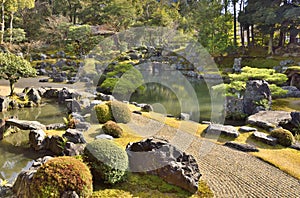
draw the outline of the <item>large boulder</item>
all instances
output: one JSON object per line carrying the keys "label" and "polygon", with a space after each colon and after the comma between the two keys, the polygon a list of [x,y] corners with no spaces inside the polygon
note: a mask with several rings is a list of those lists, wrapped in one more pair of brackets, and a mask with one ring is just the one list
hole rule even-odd
{"label": "large boulder", "polygon": [[248,117],[246,123],[254,126],[258,126],[259,127],[267,130],[270,131],[278,127],[279,126],[283,126],[291,122],[292,118],[290,114],[290,112],[280,111],[261,111],[257,113]]}
{"label": "large boulder", "polygon": [[133,172],[146,172],[149,174],[157,175],[170,184],[178,186],[190,192],[195,193],[198,189],[198,182],[201,176],[198,165],[194,157],[183,152],[178,149],[170,144],[166,141],[150,138],[142,141],[128,144],[126,148],[127,153],[129,158],[130,170]]}
{"label": "large boulder", "polygon": [[246,88],[243,100],[243,105],[244,113],[248,115],[252,115],[260,111],[269,110],[270,110],[271,105],[272,101],[271,90],[270,92],[269,84],[264,80],[251,80],[247,82],[246,87]]}
{"label": "large boulder", "polygon": [[25,91],[26,90],[24,90],[29,100],[30,101],[34,102],[34,103],[39,105],[40,104],[42,99],[39,93],[39,91],[33,88],[30,88]]}
{"label": "large boulder", "polygon": [[86,143],[86,140],[85,140],[82,132],[78,130],[74,129],[67,129],[65,133],[64,135],[63,133],[63,137],[68,139],[69,142],[72,142],[76,144],[79,143]]}
{"label": "large boulder", "polygon": [[237,138],[240,134],[236,128],[232,126],[228,125],[215,124],[211,124],[203,131],[206,133],[210,135],[220,135],[220,134],[236,138],[236,136]]}
{"label": "large boulder", "polygon": [[62,90],[58,91],[58,102],[61,103],[65,103],[65,100],[68,99],[72,99],[72,93],[68,88],[64,87]]}

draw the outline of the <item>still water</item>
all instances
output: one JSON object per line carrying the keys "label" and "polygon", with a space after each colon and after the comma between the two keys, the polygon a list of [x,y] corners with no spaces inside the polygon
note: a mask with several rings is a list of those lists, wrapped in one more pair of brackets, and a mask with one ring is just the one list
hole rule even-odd
{"label": "still water", "polygon": [[[21,131],[21,130],[16,133],[12,134],[0,141],[0,177],[2,180],[6,180],[12,183],[16,177],[19,172],[23,169],[30,167],[30,162],[40,156],[29,147],[28,140],[29,131]],[[49,101],[45,101],[40,107],[31,108],[27,108],[9,111],[4,113],[0,112],[0,118],[7,118],[13,116],[17,116],[18,119],[25,120],[35,120],[40,122],[45,125],[55,123],[63,123],[63,117],[65,117],[67,112],[64,106],[61,106],[54,102]]]}

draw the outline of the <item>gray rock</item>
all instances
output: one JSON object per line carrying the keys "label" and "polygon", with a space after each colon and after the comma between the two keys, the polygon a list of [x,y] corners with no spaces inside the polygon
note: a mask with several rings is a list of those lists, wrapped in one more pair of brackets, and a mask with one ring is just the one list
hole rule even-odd
{"label": "gray rock", "polygon": [[229,141],[231,142],[227,142],[223,145],[225,146],[236,149],[237,150],[245,152],[257,152],[259,151],[255,146],[247,144],[243,144],[235,142]]}
{"label": "gray rock", "polygon": [[80,123],[75,123],[75,128],[80,131],[87,131],[91,126],[91,124],[87,122],[78,122]]}
{"label": "gray rock", "polygon": [[222,134],[228,136],[233,137],[235,138],[239,136],[240,134],[235,127],[228,125],[215,124],[211,124],[203,131],[206,133],[210,135],[218,135]]}
{"label": "gray rock", "polygon": [[0,96],[0,112],[3,112],[7,111],[8,107],[9,109],[10,99],[9,98],[4,96]]}
{"label": "gray rock", "polygon": [[251,125],[259,127],[267,130],[270,131],[278,127],[278,126],[288,124],[292,119],[290,112],[280,111],[261,111],[257,113],[248,117],[246,123]]}
{"label": "gray rock", "polygon": [[243,105],[244,113],[248,115],[252,115],[260,111],[269,110],[270,110],[272,101],[271,92],[269,86],[267,82],[263,80],[251,80],[253,81],[248,81],[246,85],[246,88],[243,100]]}
{"label": "gray rock", "polygon": [[44,92],[43,97],[47,98],[51,99],[50,98],[54,99],[52,98],[57,98],[58,96],[58,90],[53,88],[49,88],[51,89],[47,89],[45,93]]}
{"label": "gray rock", "polygon": [[300,91],[297,87],[293,86],[284,86],[281,88],[288,91],[286,95],[282,97],[287,97],[300,98]]}
{"label": "gray rock", "polygon": [[153,107],[151,105],[147,104],[140,104],[141,110],[145,112],[152,112],[153,111]]}
{"label": "gray rock", "polygon": [[63,155],[70,156],[75,156],[82,155],[84,152],[85,145],[83,144],[75,144],[71,142],[67,142],[63,152],[65,154]]}
{"label": "gray rock", "polygon": [[103,101],[111,101],[115,100],[114,96],[110,95],[102,94],[104,93],[99,93],[98,95],[97,93],[97,98]]}
{"label": "gray rock", "polygon": [[64,87],[62,90],[58,91],[58,102],[60,103],[64,103],[66,99],[72,99],[72,93],[68,88]]}
{"label": "gray rock", "polygon": [[94,138],[97,139],[104,139],[113,140],[114,138],[110,135],[105,134],[101,134],[99,135],[98,135]]}
{"label": "gray rock", "polygon": [[234,58],[234,64],[232,70],[234,73],[240,73],[241,71],[241,64],[242,58]]}
{"label": "gray rock", "polygon": [[65,133],[64,132],[63,137],[67,138],[69,142],[76,143],[74,144],[81,143],[86,143],[86,140],[85,140],[81,131],[74,129],[67,129]]}
{"label": "gray rock", "polygon": [[0,139],[1,141],[4,137],[4,134],[6,130],[5,121],[5,119],[0,119]]}
{"label": "gray rock", "polygon": [[62,123],[56,123],[52,124],[46,125],[46,129],[49,130],[62,130],[66,129],[66,125]]}
{"label": "gray rock", "polygon": [[183,152],[179,150],[165,141],[151,138],[142,141],[128,144],[126,148],[127,153],[129,158],[130,170],[133,172],[146,172],[149,174],[156,175],[160,177],[165,181],[170,184],[178,186],[190,192],[195,193],[198,189],[198,182],[201,176],[198,165],[194,157]]}
{"label": "gray rock", "polygon": [[265,133],[259,132],[255,132],[254,131],[253,136],[255,139],[260,141],[269,145],[274,146],[276,145],[278,141],[277,138],[275,138]]}
{"label": "gray rock", "polygon": [[290,148],[300,151],[300,143],[298,142],[295,143],[290,146]]}
{"label": "gray rock", "polygon": [[33,89],[35,88],[30,88],[29,90],[25,92],[29,100],[30,101],[34,102],[36,104],[40,104],[42,99],[38,91],[39,90]]}
{"label": "gray rock", "polygon": [[37,121],[18,120],[16,119],[9,119],[7,120],[6,121],[6,125],[10,126],[14,126],[19,128],[23,130],[38,130],[40,129],[45,130],[46,128],[46,126]]}
{"label": "gray rock", "polygon": [[40,150],[45,149],[45,141],[44,141],[46,137],[46,133],[42,130],[41,129],[37,130],[31,130],[29,134],[29,143],[36,151]]}
{"label": "gray rock", "polygon": [[300,127],[300,112],[291,112],[290,114],[292,119],[291,120],[291,124],[295,126],[296,127]]}
{"label": "gray rock", "polygon": [[64,143],[64,139],[61,136],[55,135],[54,136],[48,137],[44,140],[47,142],[47,149],[48,149],[56,155],[61,155],[63,154],[64,146],[63,147]]}
{"label": "gray rock", "polygon": [[[76,100],[72,99],[65,99],[66,100],[59,102],[61,103],[65,103],[68,110],[68,112],[81,112],[82,110],[80,103]],[[63,100],[64,99],[59,99],[59,100]]]}
{"label": "gray rock", "polygon": [[79,198],[79,195],[74,191],[67,191],[63,192],[63,193],[61,197],[62,198]]}
{"label": "gray rock", "polygon": [[252,132],[257,131],[257,129],[252,127],[244,126],[243,126],[239,128],[239,131],[242,132]]}
{"label": "gray rock", "polygon": [[179,119],[181,120],[185,120],[186,121],[190,120],[190,115],[186,113],[180,113]]}
{"label": "gray rock", "polygon": [[243,100],[240,98],[233,97],[229,96],[227,96],[226,99],[226,109],[225,107],[226,113],[226,117],[229,118],[237,120],[243,119],[245,115],[244,111]]}

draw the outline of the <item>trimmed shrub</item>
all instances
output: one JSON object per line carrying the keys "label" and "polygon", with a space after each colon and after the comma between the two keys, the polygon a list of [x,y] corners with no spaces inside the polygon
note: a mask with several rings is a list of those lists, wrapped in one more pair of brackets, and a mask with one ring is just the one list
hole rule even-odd
{"label": "trimmed shrub", "polygon": [[39,198],[48,197],[59,197],[66,191],[74,191],[81,197],[87,197],[91,196],[93,191],[92,180],[92,176],[90,171],[88,167],[81,161],[72,157],[60,157],[54,158],[48,161],[40,167],[34,175],[31,183],[30,184],[30,192],[33,194],[30,196]]}
{"label": "trimmed shrub", "polygon": [[113,184],[121,181],[125,178],[126,172],[128,168],[128,157],[126,151],[124,150],[112,141],[104,139],[100,139],[92,142],[87,145],[85,149],[85,154],[90,165],[94,179],[104,183]]}
{"label": "trimmed shrub", "polygon": [[121,102],[117,101],[112,101],[108,103],[108,104],[111,110],[112,115],[114,120],[119,123],[126,123],[130,122],[131,118],[131,114],[130,110],[127,105]]}
{"label": "trimmed shrub", "polygon": [[122,136],[123,131],[121,127],[117,125],[118,124],[112,121],[109,121],[107,122],[103,125],[102,129],[104,133],[112,136],[116,138],[118,138]]}
{"label": "trimmed shrub", "polygon": [[102,124],[108,122],[106,121],[112,120],[112,114],[110,108],[110,106],[106,104],[99,104],[94,107],[98,121]]}
{"label": "trimmed shrub", "polygon": [[292,133],[289,131],[285,129],[279,128],[278,129],[275,129],[271,132],[271,136],[276,138],[278,139],[278,143],[284,146],[285,146],[289,147],[288,146],[292,145],[293,141],[294,143],[294,138]]}

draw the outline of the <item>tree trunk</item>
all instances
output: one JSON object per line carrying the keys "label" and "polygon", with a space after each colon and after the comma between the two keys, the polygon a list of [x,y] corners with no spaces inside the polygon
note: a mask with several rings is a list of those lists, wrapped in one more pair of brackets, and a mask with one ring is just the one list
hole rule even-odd
{"label": "tree trunk", "polygon": [[290,43],[294,43],[293,44],[297,43],[297,39],[296,38],[298,34],[298,30],[293,26],[292,25],[290,32]]}
{"label": "tree trunk", "polygon": [[5,0],[3,0],[1,6],[2,17],[1,30],[1,34],[0,43],[2,44],[4,40],[4,36],[5,24],[5,7],[4,9]]}
{"label": "tree trunk", "polygon": [[252,40],[251,38],[252,46],[255,46],[255,41],[254,30],[254,26],[252,23],[251,28],[251,36]]}
{"label": "tree trunk", "polygon": [[247,37],[247,46],[249,47],[251,45],[250,40],[250,33],[249,26],[246,27]]}
{"label": "tree trunk", "polygon": [[233,9],[234,13],[234,46],[237,46],[237,23],[236,14],[237,16],[236,11],[236,0],[233,0],[233,7],[234,11]]}
{"label": "tree trunk", "polygon": [[241,37],[240,35],[241,39],[241,43],[243,47],[245,46],[244,33],[244,28],[243,25],[242,27],[240,23],[240,33]]}
{"label": "tree trunk", "polygon": [[11,12],[10,15],[11,19],[10,17],[10,45],[12,43],[13,35],[13,26],[14,12]]}
{"label": "tree trunk", "polygon": [[278,47],[283,47],[284,45],[284,38],[285,34],[283,30],[281,28],[280,32],[279,39]]}
{"label": "tree trunk", "polygon": [[268,54],[271,55],[273,54],[273,41],[274,33],[273,30],[270,34],[269,42],[268,47]]}
{"label": "tree trunk", "polygon": [[9,80],[10,84],[10,95],[11,97],[14,93],[14,87],[15,81],[13,80]]}

